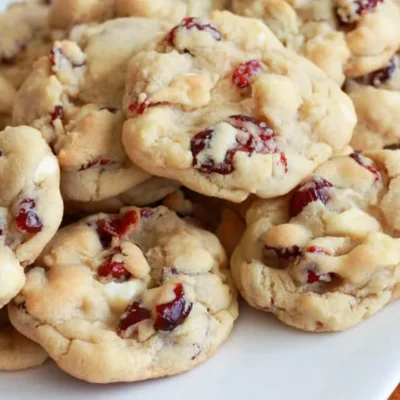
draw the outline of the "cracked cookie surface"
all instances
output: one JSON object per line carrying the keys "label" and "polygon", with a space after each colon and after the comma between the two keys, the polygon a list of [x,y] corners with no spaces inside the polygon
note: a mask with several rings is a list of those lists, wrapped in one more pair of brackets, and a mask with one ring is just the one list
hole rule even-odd
{"label": "cracked cookie surface", "polygon": [[400,47],[400,8],[391,0],[307,0],[303,1],[281,0],[233,0],[233,8],[235,12],[247,16],[260,18],[267,24],[287,47],[298,52],[311,60],[341,85],[346,77],[358,77],[383,67]]}
{"label": "cracked cookie surface", "polygon": [[0,72],[17,90],[28,75],[34,61],[48,52],[51,48],[53,40],[62,33],[60,32],[52,31],[48,28],[46,20],[47,20],[48,6],[42,4],[31,2],[19,3],[10,5],[7,10],[0,14]]}
{"label": "cracked cookie surface", "polygon": [[38,345],[22,335],[12,327],[5,316],[5,321],[3,321],[3,316],[0,314],[0,371],[17,371],[41,366],[48,358],[48,356],[44,350]]}
{"label": "cracked cookie surface", "polygon": [[156,50],[138,53],[129,63],[124,109],[128,117],[123,129],[123,143],[129,157],[138,165],[152,174],[177,180],[194,191],[236,202],[244,201],[251,193],[266,198],[287,193],[331,155],[341,151],[349,143],[356,120],[353,106],[349,98],[321,71],[307,60],[285,49],[274,35],[261,21],[236,16],[228,12],[215,12],[210,21],[193,18],[185,19],[160,41]]}
{"label": "cracked cookie surface", "polygon": [[16,95],[16,91],[12,84],[0,73],[0,130],[2,129],[10,123],[12,116],[12,110],[14,102]]}
{"label": "cracked cookie surface", "polygon": [[164,207],[141,209],[132,207],[121,210],[119,215],[98,214],[62,229],[44,251],[36,267],[27,272],[27,284],[9,307],[10,320],[17,329],[42,346],[63,370],[80,379],[99,383],[141,380],[177,374],[192,368],[212,355],[227,337],[237,316],[236,292],[230,280],[225,252],[215,236],[186,222]]}
{"label": "cracked cookie surface", "polygon": [[59,167],[56,159],[38,131],[28,127],[7,128],[0,132],[0,265],[0,308],[10,301],[22,287],[25,280],[24,267],[33,263],[37,257],[56,232],[61,222],[63,207],[59,186]]}
{"label": "cracked cookie surface", "polygon": [[151,175],[134,165],[126,155],[121,142],[121,133],[124,116],[121,110],[125,79],[125,68],[130,57],[168,29],[169,25],[159,21],[136,18],[124,18],[110,21],[100,25],[76,27],[70,35],[76,42],[68,40],[56,42],[49,55],[41,58],[35,65],[33,70],[19,92],[14,106],[13,119],[14,124],[28,124],[40,130],[57,155],[61,169],[61,189],[66,201],[96,202],[119,196],[150,179]]}
{"label": "cracked cookie surface", "polygon": [[254,307],[274,314],[283,322],[294,327],[309,331],[340,331],[351,327],[374,314],[400,295],[400,214],[398,203],[400,184],[400,151],[381,150],[376,152],[356,153],[331,159],[316,170],[315,174],[289,195],[274,199],[255,202],[247,214],[248,228],[234,254],[231,263],[233,276],[243,296]]}
{"label": "cracked cookie surface", "polygon": [[371,73],[357,79],[348,81],[345,87],[346,92],[348,93],[354,104],[358,119],[351,144],[354,149],[362,151],[367,150],[375,150],[385,148],[398,148],[400,145],[400,115],[398,111],[400,107],[400,58],[398,53],[384,67]]}
{"label": "cracked cookie surface", "polygon": [[223,9],[229,1],[227,0],[120,0],[53,0],[50,10],[49,17],[49,23],[51,27],[65,29],[79,23],[100,22],[119,17],[139,17],[168,20],[174,22],[178,22],[185,17],[208,17],[211,11],[217,9]]}

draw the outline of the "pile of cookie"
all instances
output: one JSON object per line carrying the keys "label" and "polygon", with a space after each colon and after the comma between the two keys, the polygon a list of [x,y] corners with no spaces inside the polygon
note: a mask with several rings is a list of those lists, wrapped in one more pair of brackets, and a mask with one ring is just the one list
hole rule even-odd
{"label": "pile of cookie", "polygon": [[12,5],[0,15],[0,303],[0,370],[17,370],[41,365],[50,356],[62,370],[80,379],[96,383],[129,382],[183,373],[209,358],[228,337],[238,316],[238,291],[251,306],[274,315],[291,327],[314,332],[342,331],[373,315],[400,295],[400,149],[400,55],[400,1],[390,0],[59,0],[28,0]]}

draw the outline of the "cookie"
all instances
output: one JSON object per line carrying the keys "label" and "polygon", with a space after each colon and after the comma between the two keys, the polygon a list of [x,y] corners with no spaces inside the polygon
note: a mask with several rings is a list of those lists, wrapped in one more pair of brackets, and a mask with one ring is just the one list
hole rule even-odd
{"label": "cookie", "polygon": [[242,237],[246,227],[244,213],[250,206],[249,202],[237,204],[226,201],[216,198],[212,198],[204,196],[183,188],[169,195],[163,200],[162,204],[175,212],[180,216],[188,221],[212,232],[217,236],[228,255],[231,255]]}
{"label": "cookie", "polygon": [[233,0],[233,8],[235,12],[244,16],[261,18],[269,26],[285,45],[308,58],[321,68],[341,85],[346,77],[358,77],[383,67],[400,47],[400,10],[397,4],[391,0],[310,0],[304,1],[278,0]]}
{"label": "cookie", "polygon": [[51,52],[36,63],[33,70],[18,93],[14,106],[13,119],[14,124],[27,124],[39,129],[58,157],[62,173],[61,184],[63,196],[66,201],[97,202],[119,196],[151,179],[151,175],[134,165],[126,155],[121,142],[121,133],[124,116],[121,110],[124,90],[126,65],[132,54],[138,52],[153,39],[167,31],[170,25],[160,21],[134,18],[112,20],[100,25],[88,26],[79,26],[71,32],[71,38],[77,42],[67,40],[56,42]]}
{"label": "cookie", "polygon": [[211,356],[228,336],[238,313],[235,290],[230,280],[225,253],[216,236],[186,222],[164,207],[139,209],[133,207],[122,210],[119,215],[98,214],[61,230],[43,253],[37,266],[28,272],[26,285],[9,307],[10,320],[19,331],[41,345],[64,371],[80,379],[98,383],[135,381],[178,374],[191,369]]}
{"label": "cookie", "polygon": [[232,258],[231,267],[234,278],[242,294],[249,304],[261,310],[273,313],[284,323],[303,330],[320,332],[344,330],[371,316],[400,295],[400,209],[398,202],[400,187],[400,151],[381,150],[376,152],[356,153],[331,159],[318,168],[315,173],[290,194],[271,200],[257,201],[247,213],[248,227]]}
{"label": "cookie", "polygon": [[162,38],[156,49],[140,53],[133,57],[128,66],[124,110],[128,117],[123,129],[123,142],[126,152],[133,162],[151,174],[177,180],[192,190],[208,196],[222,198],[235,202],[243,202],[251,193],[266,199],[287,193],[330,156],[342,150],[349,143],[356,120],[353,106],[350,100],[335,83],[309,61],[287,50],[261,21],[236,16],[228,12],[215,12],[210,21],[188,18]]}
{"label": "cookie", "polygon": [[95,213],[104,212],[113,213],[118,212],[121,208],[133,205],[141,207],[154,204],[177,191],[180,185],[177,181],[162,178],[154,177],[141,184],[117,196],[100,201],[94,202],[83,202],[69,201],[66,205],[66,212],[71,213],[83,212],[88,213]]}
{"label": "cookie", "polygon": [[120,17],[139,17],[159,19],[163,19],[178,23],[183,17],[208,17],[211,11],[215,9],[223,9],[227,4],[229,0],[125,0],[53,0],[49,14],[49,25],[54,28],[61,29],[66,29],[76,24],[94,22],[103,22],[110,19]]}
{"label": "cookie", "polygon": [[46,361],[48,357],[45,351],[38,345],[22,335],[11,326],[8,322],[0,323],[0,371],[16,371],[41,366]]}
{"label": "cookie", "polygon": [[163,199],[162,204],[177,213],[178,215],[194,224],[212,232],[217,236],[229,257],[243,235],[245,228],[245,215],[253,200],[238,204],[215,198],[208,197],[189,190],[185,188],[181,188]]}
{"label": "cookie", "polygon": [[95,22],[99,23],[104,22],[115,17],[115,0],[52,0],[48,17],[49,26],[55,29],[69,29],[75,25]]}
{"label": "cookie", "polygon": [[231,256],[233,252],[239,243],[245,231],[246,227],[244,220],[240,218],[239,214],[230,208],[224,208],[222,211],[220,221],[216,231],[216,235],[220,241],[228,255]]}
{"label": "cookie", "polygon": [[36,2],[14,3],[4,12],[0,14],[0,72],[17,90],[28,75],[34,61],[50,51],[54,39],[63,33],[57,32],[51,32],[48,27],[46,22],[47,18],[48,8],[44,3]]}
{"label": "cookie", "polygon": [[0,74],[0,129],[2,129],[9,124],[11,119],[12,109],[16,94],[16,91],[12,84]]}
{"label": "cookie", "polygon": [[400,145],[400,117],[398,112],[400,105],[400,57],[397,55],[391,59],[387,66],[355,80],[349,80],[346,85],[346,90],[353,102],[357,113],[358,121],[351,144],[357,150],[361,151],[395,147]]}
{"label": "cookie", "polygon": [[117,0],[117,12],[121,15],[137,16],[151,18],[167,19],[175,23],[177,23],[186,17],[193,17],[208,18],[213,10],[221,10],[226,8],[230,0],[204,0],[200,1],[196,0]]}
{"label": "cookie", "polygon": [[10,301],[23,286],[25,279],[23,267],[32,264],[37,257],[56,232],[62,219],[63,207],[59,186],[59,169],[57,161],[39,132],[29,127],[7,128],[0,133],[0,257],[1,262],[0,271],[0,308]]}

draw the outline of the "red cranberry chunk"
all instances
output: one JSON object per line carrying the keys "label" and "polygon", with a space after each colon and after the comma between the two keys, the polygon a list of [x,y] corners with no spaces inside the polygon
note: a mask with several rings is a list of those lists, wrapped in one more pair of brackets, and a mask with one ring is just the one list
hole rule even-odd
{"label": "red cranberry chunk", "polygon": [[378,4],[383,2],[385,0],[348,0],[349,5],[346,9],[338,7],[338,14],[340,18],[342,23],[349,24],[354,23],[357,19],[365,14],[374,10],[378,5]]}
{"label": "red cranberry chunk", "polygon": [[284,169],[284,172],[287,173],[288,171],[288,161],[285,153],[281,152],[280,154],[280,158],[279,161],[282,165]]}
{"label": "red cranberry chunk", "polygon": [[328,188],[332,187],[331,183],[319,176],[315,176],[310,179],[294,192],[290,202],[290,213],[291,217],[294,217],[301,213],[306,206],[311,203],[316,201],[320,201],[325,205],[329,199],[329,195]]}
{"label": "red cranberry chunk", "polygon": [[[335,275],[333,273],[329,273],[319,274],[318,271],[318,265],[314,263],[310,263],[308,268],[306,272],[307,274],[307,282],[311,284],[317,282],[331,282]],[[318,246],[310,246],[304,251],[307,253],[312,253],[324,255],[328,255],[328,252],[324,249]]]}
{"label": "red cranberry chunk", "polygon": [[274,252],[277,257],[281,259],[292,259],[302,254],[302,250],[299,246],[295,245],[288,247],[275,247],[265,246],[266,251],[270,251]]}
{"label": "red cranberry chunk", "polygon": [[129,330],[142,321],[150,319],[151,315],[150,311],[140,306],[139,302],[135,302],[129,306],[121,317],[117,331],[118,335],[123,338],[127,336]]}
{"label": "red cranberry chunk", "polygon": [[307,253],[313,253],[326,254],[326,255],[328,254],[326,250],[320,247],[316,246],[310,246],[304,251]]}
{"label": "red cranberry chunk", "polygon": [[378,181],[382,179],[382,177],[380,171],[374,166],[370,164],[367,163],[369,159],[365,157],[359,152],[355,152],[350,155],[351,159],[352,158],[360,165],[362,166],[372,173],[375,177],[375,181]]}
{"label": "red cranberry chunk", "polygon": [[101,219],[97,221],[96,226],[97,232],[99,236],[100,240],[104,247],[109,247],[113,238],[119,238],[127,236],[131,231],[137,225],[138,219],[138,214],[134,211],[129,211],[123,215],[116,217],[112,217],[108,219]]}
{"label": "red cranberry chunk", "polygon": [[383,3],[384,0],[353,0],[353,2],[356,6],[357,8],[356,13],[361,16],[362,15],[366,13],[375,9],[379,3]]}
{"label": "red cranberry chunk", "polygon": [[208,33],[217,41],[221,41],[222,37],[220,33],[217,28],[210,23],[208,23],[198,18],[189,17],[182,20],[183,21],[169,32],[166,38],[166,40],[171,46],[175,46],[175,37],[177,33],[182,30],[189,30],[187,31],[193,30],[204,31]]}
{"label": "red cranberry chunk", "polygon": [[191,141],[191,151],[193,155],[193,166],[200,171],[206,173],[215,173],[225,175],[232,173],[235,169],[233,162],[233,158],[237,152],[244,152],[250,156],[255,153],[260,154],[276,153],[277,149],[273,130],[266,123],[251,117],[242,115],[235,115],[230,117],[225,121],[238,130],[235,145],[227,151],[224,161],[221,163],[216,163],[211,157],[207,157],[206,160],[199,161],[199,153],[206,151],[213,145],[213,138],[215,134],[215,129],[211,128],[204,130],[193,137]]}
{"label": "red cranberry chunk", "polygon": [[396,63],[394,58],[392,58],[387,66],[383,68],[373,72],[368,75],[367,76],[367,83],[376,87],[378,87],[383,84],[389,81],[392,77],[396,69]]}
{"label": "red cranberry chunk", "polygon": [[251,78],[256,75],[258,75],[261,71],[261,63],[257,60],[251,60],[246,62],[239,65],[235,70],[232,76],[232,82],[240,89],[247,88],[251,86]]}
{"label": "red cranberry chunk", "polygon": [[145,101],[140,103],[137,103],[139,102],[133,103],[128,107],[130,112],[133,114],[142,115],[150,108],[162,105],[167,105],[170,103],[166,102],[153,102],[153,103],[148,100]]}
{"label": "red cranberry chunk", "polygon": [[60,120],[62,120],[64,116],[63,110],[63,106],[59,105],[55,106],[54,110],[50,115],[50,122],[54,127],[54,122],[59,119]]}
{"label": "red cranberry chunk", "polygon": [[178,326],[184,323],[190,312],[192,308],[192,304],[186,300],[183,286],[181,283],[177,283],[174,289],[175,298],[170,302],[165,304],[161,304],[156,306],[156,319],[154,324],[154,328],[159,331],[172,331]]}
{"label": "red cranberry chunk", "polygon": [[107,256],[102,264],[98,269],[98,276],[104,278],[114,279],[118,281],[125,281],[129,279],[131,275],[129,271],[126,268],[125,262],[121,261],[114,261],[115,256],[119,255],[123,252],[120,247],[116,247],[111,254]]}
{"label": "red cranberry chunk", "polygon": [[140,215],[141,217],[148,218],[152,216],[153,216],[154,213],[153,209],[149,208],[143,208],[142,210],[141,208]]}
{"label": "red cranberry chunk", "polygon": [[43,225],[39,217],[35,211],[36,204],[33,199],[24,199],[20,204],[19,208],[19,212],[16,218],[16,224],[19,230],[32,234],[35,234],[41,232],[43,228]]}
{"label": "red cranberry chunk", "polygon": [[113,163],[112,161],[106,158],[100,156],[90,161],[86,164],[80,167],[79,171],[83,171],[91,168],[97,166],[105,166]]}
{"label": "red cranberry chunk", "polygon": [[334,274],[332,273],[324,274],[320,275],[316,272],[312,270],[308,270],[307,273],[307,282],[310,284],[317,282],[331,282],[334,277]]}

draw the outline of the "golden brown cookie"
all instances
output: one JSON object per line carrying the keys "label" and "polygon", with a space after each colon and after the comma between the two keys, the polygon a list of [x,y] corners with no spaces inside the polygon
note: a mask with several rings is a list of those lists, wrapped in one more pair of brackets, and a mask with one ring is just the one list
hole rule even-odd
{"label": "golden brown cookie", "polygon": [[303,1],[281,0],[233,0],[233,10],[241,15],[260,18],[266,23],[287,47],[307,57],[326,72],[331,77],[341,85],[346,77],[358,77],[383,67],[400,47],[400,10],[397,4],[391,0],[307,0]]}
{"label": "golden brown cookie", "polygon": [[43,253],[38,265],[27,273],[27,284],[9,307],[10,319],[18,330],[41,345],[64,371],[80,379],[98,383],[135,381],[178,374],[191,369],[211,356],[229,335],[237,315],[236,293],[231,281],[225,253],[217,238],[212,234],[186,222],[164,206],[153,209],[126,208],[118,215],[98,214],[61,230]]}
{"label": "golden brown cookie", "polygon": [[123,129],[123,143],[129,157],[140,167],[152,174],[176,180],[193,190],[208,196],[222,198],[235,202],[243,202],[251,193],[266,198],[282,195],[291,190],[320,164],[348,145],[356,122],[354,110],[350,100],[335,83],[309,61],[285,49],[273,34],[261,21],[237,16],[227,12],[215,12],[209,21],[192,18],[185,19],[160,40],[156,50],[138,53],[129,64],[124,109],[128,117]]}
{"label": "golden brown cookie", "polygon": [[373,315],[400,295],[400,208],[398,204],[400,185],[400,151],[385,150],[365,153],[356,153],[331,159],[319,167],[314,174],[290,194],[270,200],[256,201],[247,214],[248,228],[234,254],[231,261],[232,273],[241,293],[249,304],[261,310],[273,313],[284,323],[303,330],[320,332],[344,330]]}

